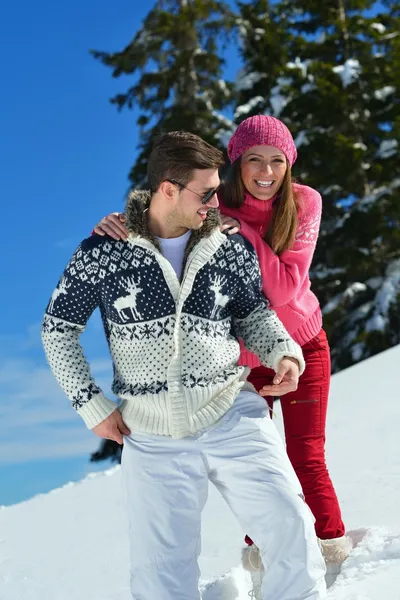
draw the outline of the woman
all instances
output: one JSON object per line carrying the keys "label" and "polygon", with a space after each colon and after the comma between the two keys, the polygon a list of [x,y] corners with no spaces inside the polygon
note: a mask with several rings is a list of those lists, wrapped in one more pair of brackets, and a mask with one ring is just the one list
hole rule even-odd
{"label": "woman", "polygon": [[[322,326],[322,316],[318,300],[310,288],[309,270],[317,241],[321,215],[321,195],[311,187],[293,183],[290,170],[298,155],[291,133],[281,121],[273,117],[258,114],[243,121],[233,135],[228,145],[228,154],[231,165],[224,187],[219,197],[223,223],[222,229],[232,234],[238,231],[250,241],[257,251],[262,272],[264,293],[293,338],[301,345],[306,363],[306,370],[300,378],[297,391],[285,395],[281,400],[288,454],[302,486],[305,499],[316,519],[315,527],[327,565],[334,569],[344,561],[351,548],[351,540],[346,538],[338,500],[325,463],[325,429],[330,379],[330,354],[327,338]],[[251,367],[249,380],[266,399],[272,409],[274,396],[278,395],[273,382],[274,372],[259,363],[256,357],[243,348],[240,362]],[[104,218],[95,229],[96,234],[125,238],[127,233],[118,213]],[[252,555],[249,562],[254,564],[256,556]],[[247,537],[246,542],[251,546],[253,542]]]}

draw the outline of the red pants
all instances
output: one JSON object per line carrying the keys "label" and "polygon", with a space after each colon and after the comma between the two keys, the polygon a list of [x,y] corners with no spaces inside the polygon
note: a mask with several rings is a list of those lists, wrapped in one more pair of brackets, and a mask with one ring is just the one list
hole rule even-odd
{"label": "red pants", "polygon": [[[284,424],[287,453],[302,486],[305,499],[316,520],[315,527],[317,536],[321,539],[335,538],[344,535],[345,530],[337,497],[325,463],[325,429],[330,380],[330,351],[325,331],[321,332],[302,347],[306,368],[299,380],[298,390],[282,396],[281,402]],[[257,390],[272,382],[274,371],[263,366],[252,369],[248,379]],[[274,397],[265,397],[272,409]],[[246,541],[251,542],[247,537]]]}

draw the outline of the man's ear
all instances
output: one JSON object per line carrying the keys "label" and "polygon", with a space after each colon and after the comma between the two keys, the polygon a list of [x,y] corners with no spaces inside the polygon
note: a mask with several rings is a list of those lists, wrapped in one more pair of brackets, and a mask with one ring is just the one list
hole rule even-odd
{"label": "man's ear", "polygon": [[168,200],[172,200],[175,198],[178,191],[178,186],[168,181],[163,181],[160,185],[160,186],[158,191],[162,193],[163,196]]}

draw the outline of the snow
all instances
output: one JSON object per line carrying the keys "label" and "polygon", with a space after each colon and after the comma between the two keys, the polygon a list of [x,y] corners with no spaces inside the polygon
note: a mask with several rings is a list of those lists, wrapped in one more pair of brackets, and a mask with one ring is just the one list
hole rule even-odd
{"label": "snow", "polygon": [[239,40],[240,44],[243,44],[244,39],[246,38],[249,32],[252,32],[252,28],[251,23],[247,20],[243,19],[239,17],[235,19],[235,23],[239,36]]}
{"label": "snow", "polygon": [[226,117],[217,111],[213,111],[212,113],[215,118],[219,121],[219,127],[216,136],[216,138],[220,140],[224,147],[227,147],[228,143],[234,132],[236,128],[236,126],[232,120]]}
{"label": "snow", "polygon": [[[364,292],[368,289],[376,291],[374,302],[367,302],[361,305],[355,310],[351,314],[349,322],[356,324],[359,320],[368,317],[362,329],[368,333],[375,331],[385,331],[388,325],[390,307],[395,303],[397,298],[400,293],[400,259],[396,259],[389,263],[386,269],[384,277],[377,277],[371,278],[365,283],[356,282],[350,285],[347,289],[333,297],[323,308],[323,314],[327,314],[333,311],[339,306],[344,305],[346,301],[351,300],[356,294]],[[360,342],[351,347],[352,356],[354,361],[360,360],[365,351],[365,342]],[[343,347],[350,345],[357,335],[357,331],[350,331],[343,341]]]}
{"label": "snow", "polygon": [[358,282],[354,282],[345,290],[341,293],[333,297],[324,307],[322,311],[324,315],[325,314],[329,313],[336,309],[339,304],[346,300],[350,300],[357,294],[364,291],[368,288],[364,283]]}
{"label": "snow", "polygon": [[288,62],[286,66],[290,69],[297,69],[301,71],[303,77],[305,78],[307,75],[308,64],[312,61],[303,61],[298,57],[296,57],[294,61],[295,62]]}
{"label": "snow", "polygon": [[319,265],[314,269],[312,270],[311,275],[311,279],[321,279],[319,280],[325,279],[334,275],[342,275],[345,273],[345,269],[341,267],[339,268],[330,268],[325,265]]}
{"label": "snow", "polygon": [[358,204],[358,208],[361,210],[368,210],[370,206],[374,204],[378,200],[385,194],[390,192],[391,186],[382,186],[377,188],[367,195],[363,197],[361,201]]}
{"label": "snow", "polygon": [[218,86],[221,92],[227,97],[231,96],[230,95],[230,92],[227,86],[225,81],[223,79],[219,79],[217,83]]}
{"label": "snow", "polygon": [[383,278],[379,276],[369,278],[366,282],[366,285],[371,288],[375,290],[380,289],[378,288],[382,285],[383,279]]}
{"label": "snow", "polygon": [[399,566],[400,552],[400,540],[397,536],[393,538],[385,529],[376,528],[367,533],[349,558],[343,571],[332,592],[331,598],[337,600],[370,600],[381,597],[393,600],[400,598],[399,592],[400,574]]}
{"label": "snow", "polygon": [[243,105],[237,107],[234,115],[235,119],[243,115],[247,115],[251,110],[259,104],[260,104],[264,102],[264,98],[261,96],[257,96],[253,98],[250,101]]}
{"label": "snow", "polygon": [[[397,400],[397,373],[400,356],[400,345],[333,376],[327,434],[327,460],[341,503],[344,518],[355,547],[337,579],[328,592],[328,600],[400,600],[400,513],[398,509],[398,492],[400,485],[400,466],[397,425],[400,420],[400,404]],[[128,566],[128,533],[125,521],[119,466],[102,473],[90,476],[81,482],[67,485],[48,494],[37,496],[29,501],[0,510],[0,599],[8,600],[130,600]],[[209,499],[203,515],[203,547],[200,560],[202,600],[247,600],[250,583],[248,574],[240,567],[240,552],[244,533],[211,485]],[[276,423],[282,432],[282,418],[278,405]]]}
{"label": "snow", "polygon": [[343,65],[339,65],[333,68],[334,72],[339,75],[342,80],[343,86],[346,87],[355,81],[358,77],[361,71],[361,65],[357,59],[347,59]]}
{"label": "snow", "polygon": [[381,285],[376,295],[374,313],[366,323],[365,330],[368,332],[375,330],[384,331],[388,323],[388,315],[391,304],[395,302],[397,297],[400,292],[400,259],[398,259],[393,261],[387,266],[383,283]]}
{"label": "snow", "polygon": [[277,85],[271,89],[270,99],[270,103],[273,110],[274,116],[278,117],[290,99],[285,91],[281,94],[282,88],[289,87],[291,83],[290,79],[286,77],[277,77]]}
{"label": "snow", "polygon": [[[383,315],[375,312],[372,317],[369,318],[365,325],[365,331],[368,333],[372,331],[384,331],[386,326],[386,320]],[[353,353],[354,360],[360,360],[362,353],[358,354],[356,351],[356,354]],[[365,344],[359,344],[360,348],[362,345],[363,351],[365,348]]]}
{"label": "snow", "polygon": [[265,29],[261,28],[256,28],[253,30],[254,40],[259,41],[265,34]]}
{"label": "snow", "polygon": [[377,152],[377,156],[381,158],[388,158],[392,156],[397,153],[398,145],[398,141],[395,139],[389,139],[387,140],[383,140],[381,143],[379,148]]}
{"label": "snow", "polygon": [[308,82],[301,87],[301,92],[304,94],[306,94],[317,89],[317,86],[314,84],[316,83]]}
{"label": "snow", "polygon": [[255,71],[250,73],[246,74],[244,70],[239,72],[236,80],[235,87],[237,91],[252,89],[255,84],[259,82],[263,78],[265,78],[265,75]]}
{"label": "snow", "polygon": [[333,184],[322,188],[323,194],[328,194],[332,192],[333,191],[337,192],[338,191],[341,189],[339,185],[335,184]]}
{"label": "snow", "polygon": [[357,149],[361,149],[361,150],[365,151],[367,150],[367,146],[363,143],[362,142],[358,142],[354,144],[353,147]]}
{"label": "snow", "polygon": [[385,101],[387,97],[395,92],[395,88],[392,86],[385,86],[379,90],[375,90],[374,95],[376,99]]}
{"label": "snow", "polygon": [[365,349],[365,345],[362,343],[356,343],[351,349],[352,357],[355,362],[356,362],[360,361],[363,355]]}
{"label": "snow", "polygon": [[294,141],[296,148],[298,148],[303,145],[308,145],[309,141],[308,140],[307,135],[304,131],[300,131],[297,135]]}
{"label": "snow", "polygon": [[384,36],[383,40],[387,41],[395,38],[398,37],[399,33],[400,32],[396,31],[395,32],[388,34]]}
{"label": "snow", "polygon": [[382,34],[383,33],[386,31],[386,27],[381,23],[379,23],[375,22],[371,24],[371,28],[375,29],[377,32]]}
{"label": "snow", "polygon": [[221,143],[226,149],[227,147],[233,132],[225,131],[221,131],[216,134],[216,138],[220,140]]}
{"label": "snow", "polygon": [[[341,218],[337,218],[333,223],[333,226],[332,231],[340,229],[343,225],[346,220],[350,217],[350,211],[346,211]],[[342,200],[342,201],[346,202],[347,198]],[[339,200],[336,204],[338,205],[340,201]]]}

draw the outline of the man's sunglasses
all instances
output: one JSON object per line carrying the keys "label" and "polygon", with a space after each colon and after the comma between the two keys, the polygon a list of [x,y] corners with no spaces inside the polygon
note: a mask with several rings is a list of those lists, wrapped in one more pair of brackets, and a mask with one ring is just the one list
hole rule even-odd
{"label": "man's sunglasses", "polygon": [[167,181],[175,185],[177,185],[182,189],[187,189],[201,198],[201,202],[204,206],[215,194],[217,194],[221,186],[219,186],[216,188],[208,191],[206,194],[202,195],[192,190],[186,186],[175,180],[169,179]]}

